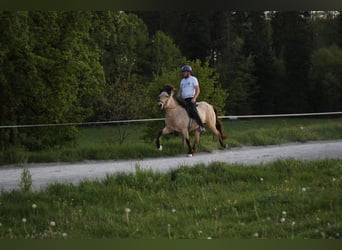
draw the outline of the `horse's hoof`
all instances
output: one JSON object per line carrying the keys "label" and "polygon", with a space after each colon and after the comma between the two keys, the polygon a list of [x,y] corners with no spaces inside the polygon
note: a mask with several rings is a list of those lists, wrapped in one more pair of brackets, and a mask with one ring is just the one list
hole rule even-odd
{"label": "horse's hoof", "polygon": [[163,149],[162,145],[160,145],[159,148],[156,148],[160,151],[164,150]]}
{"label": "horse's hoof", "polygon": [[228,144],[225,144],[224,147],[226,149],[230,148],[229,147]]}
{"label": "horse's hoof", "polygon": [[193,154],[188,154],[187,157],[189,157],[189,158],[193,156]]}

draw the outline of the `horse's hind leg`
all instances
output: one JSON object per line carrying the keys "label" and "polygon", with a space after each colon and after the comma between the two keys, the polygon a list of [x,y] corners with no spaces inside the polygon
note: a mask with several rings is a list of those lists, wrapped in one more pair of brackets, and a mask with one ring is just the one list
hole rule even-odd
{"label": "horse's hind leg", "polygon": [[208,124],[209,129],[216,135],[219,140],[221,147],[226,148],[228,148],[228,145],[224,143],[223,138],[223,136],[220,131],[217,130],[215,125],[213,124]]}
{"label": "horse's hind leg", "polygon": [[161,151],[163,149],[161,143],[160,144],[160,139],[162,135],[168,134],[172,132],[172,130],[166,127],[163,128],[163,129],[159,131],[157,137],[156,141],[156,145],[157,149]]}
{"label": "horse's hind leg", "polygon": [[197,130],[195,130],[195,134],[194,132],[195,138],[192,150],[194,154],[197,150],[197,148],[199,144],[200,136],[200,132]]}
{"label": "horse's hind leg", "polygon": [[182,132],[183,137],[188,147],[188,156],[191,157],[192,157],[192,156],[194,152],[194,151],[191,146],[189,135],[189,133],[187,129],[184,129]]}

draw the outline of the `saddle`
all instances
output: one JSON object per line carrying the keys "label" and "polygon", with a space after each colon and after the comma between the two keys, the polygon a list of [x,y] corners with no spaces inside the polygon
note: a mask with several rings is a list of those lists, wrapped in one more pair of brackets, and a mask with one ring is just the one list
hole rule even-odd
{"label": "saddle", "polygon": [[[180,97],[179,96],[175,96],[177,97],[174,97],[178,104],[183,107],[183,108],[187,110],[188,105],[187,102]],[[198,103],[196,103],[196,107],[198,107]]]}
{"label": "saddle", "polygon": [[[176,96],[175,99],[179,105],[185,109],[188,115],[191,119],[190,118],[188,127],[190,128],[192,126],[193,120],[194,118],[192,114],[192,110],[191,107],[189,107],[188,103],[180,97],[178,96]],[[198,107],[198,103],[196,103],[196,107]]]}

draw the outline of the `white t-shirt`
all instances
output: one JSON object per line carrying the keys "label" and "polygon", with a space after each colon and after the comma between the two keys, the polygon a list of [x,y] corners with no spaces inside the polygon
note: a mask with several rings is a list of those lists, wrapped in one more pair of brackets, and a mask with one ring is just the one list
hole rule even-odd
{"label": "white t-shirt", "polygon": [[193,98],[195,95],[195,87],[199,85],[197,78],[193,76],[189,76],[188,78],[183,78],[180,83],[181,93],[181,97],[184,99],[189,98]]}

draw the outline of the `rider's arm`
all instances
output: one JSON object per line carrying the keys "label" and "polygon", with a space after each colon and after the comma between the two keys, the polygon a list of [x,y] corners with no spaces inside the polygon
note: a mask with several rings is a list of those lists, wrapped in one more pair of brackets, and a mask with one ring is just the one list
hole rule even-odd
{"label": "rider's arm", "polygon": [[181,93],[182,89],[180,85],[179,90],[177,96],[180,97],[181,97]]}
{"label": "rider's arm", "polygon": [[195,85],[195,95],[192,101],[194,103],[195,103],[200,93],[200,88],[198,84],[196,87]]}

